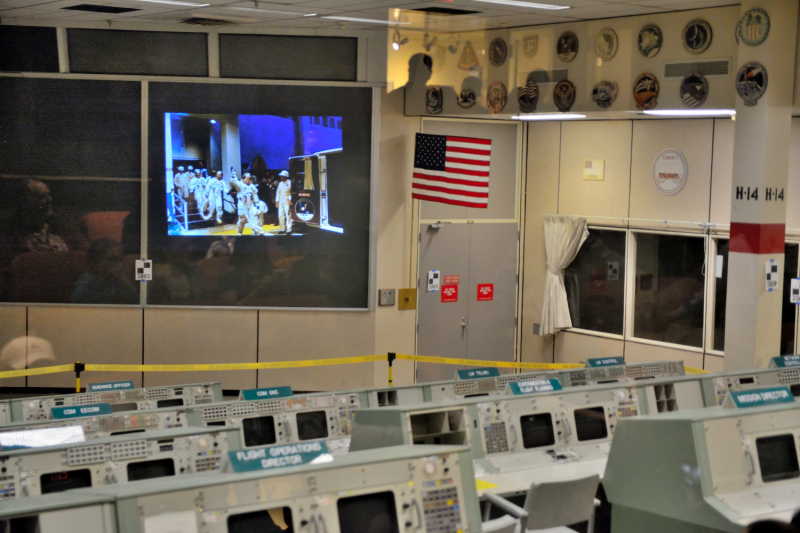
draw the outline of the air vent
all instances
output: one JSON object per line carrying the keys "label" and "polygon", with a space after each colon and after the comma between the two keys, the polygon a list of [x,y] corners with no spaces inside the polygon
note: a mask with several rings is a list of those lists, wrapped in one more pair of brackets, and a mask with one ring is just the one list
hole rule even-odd
{"label": "air vent", "polygon": [[531,79],[538,84],[549,83],[556,83],[560,81],[568,79],[568,69],[556,69],[554,70],[535,70],[528,75],[527,79]]}
{"label": "air vent", "polygon": [[186,24],[202,26],[217,26],[236,25],[236,22],[225,20],[209,18],[195,17],[194,17],[181,21],[182,24]]}
{"label": "air vent", "polygon": [[142,10],[137,8],[128,8],[116,7],[105,5],[80,4],[63,8],[61,9],[101,13],[119,14]]}
{"label": "air vent", "polygon": [[423,8],[412,9],[413,11],[417,11],[435,14],[440,15],[466,15],[480,13],[479,11],[476,11],[459,9],[443,7],[427,7]]}
{"label": "air vent", "polygon": [[695,62],[664,63],[664,78],[682,78],[693,72],[699,73],[705,76],[726,76],[730,74],[730,60],[713,60],[715,61]]}

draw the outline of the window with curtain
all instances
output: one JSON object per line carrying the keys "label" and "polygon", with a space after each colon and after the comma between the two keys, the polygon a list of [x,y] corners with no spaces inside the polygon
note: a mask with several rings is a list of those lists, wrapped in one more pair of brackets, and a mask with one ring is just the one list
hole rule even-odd
{"label": "window with curtain", "polygon": [[564,278],[569,306],[570,317],[575,328],[621,335],[623,331],[625,296],[625,251],[626,235],[624,231],[605,230],[590,228],[589,236],[582,246],[575,260],[565,269]]}
{"label": "window with curtain", "polygon": [[640,338],[695,347],[703,347],[705,238],[701,237],[661,234],[636,233],[636,267],[633,336]]}

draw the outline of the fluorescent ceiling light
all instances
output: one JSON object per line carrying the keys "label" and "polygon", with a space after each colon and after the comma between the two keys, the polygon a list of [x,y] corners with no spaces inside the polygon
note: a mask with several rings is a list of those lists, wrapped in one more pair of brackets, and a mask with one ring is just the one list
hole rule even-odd
{"label": "fluorescent ceiling light", "polygon": [[550,113],[548,114],[515,115],[510,118],[517,120],[566,120],[586,118],[586,116],[582,114],[570,113]]}
{"label": "fluorescent ceiling light", "polygon": [[522,1],[518,0],[475,0],[475,1],[487,3],[506,5],[529,8],[547,10],[557,10],[570,9],[570,6],[556,5]]}
{"label": "fluorescent ceiling light", "polygon": [[643,114],[658,116],[677,116],[681,117],[702,116],[736,116],[736,111],[732,109],[688,109],[686,110],[652,110],[644,111]]}
{"label": "fluorescent ceiling light", "polygon": [[391,21],[375,19],[358,18],[352,17],[330,16],[325,16],[321,18],[343,21],[362,23],[378,24],[395,25],[410,25],[410,22],[405,22]]}
{"label": "fluorescent ceiling light", "polygon": [[205,3],[200,3],[186,2],[175,0],[139,0],[137,1],[152,3],[164,4],[191,7],[206,7],[211,4]]}
{"label": "fluorescent ceiling light", "polygon": [[243,7],[224,7],[223,9],[243,11],[256,13],[273,14],[292,16],[294,15],[301,16],[315,16],[315,13],[309,14],[294,12],[290,12],[264,9]]}

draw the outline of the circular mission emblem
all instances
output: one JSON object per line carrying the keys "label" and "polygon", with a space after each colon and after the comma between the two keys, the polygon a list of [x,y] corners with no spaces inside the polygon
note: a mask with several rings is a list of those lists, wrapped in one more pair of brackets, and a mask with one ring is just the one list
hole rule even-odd
{"label": "circular mission emblem", "polygon": [[655,186],[662,194],[669,195],[674,195],[680,192],[685,185],[688,175],[688,167],[685,158],[681,152],[675,149],[666,149],[659,154],[656,158],[653,165],[653,181]]}

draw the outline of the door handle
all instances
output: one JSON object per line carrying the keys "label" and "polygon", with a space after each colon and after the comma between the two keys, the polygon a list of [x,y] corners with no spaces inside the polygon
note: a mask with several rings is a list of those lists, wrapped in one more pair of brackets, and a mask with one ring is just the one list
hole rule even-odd
{"label": "door handle", "polygon": [[462,319],[461,324],[462,328],[468,328],[468,324],[465,317],[462,317]]}

